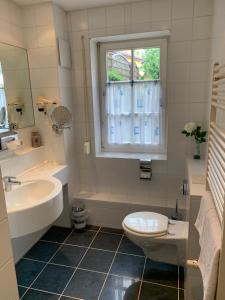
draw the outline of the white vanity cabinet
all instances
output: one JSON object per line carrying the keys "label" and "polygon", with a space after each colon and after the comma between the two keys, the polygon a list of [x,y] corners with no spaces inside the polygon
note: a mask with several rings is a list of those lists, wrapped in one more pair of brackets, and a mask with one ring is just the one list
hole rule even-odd
{"label": "white vanity cabinet", "polygon": [[[198,259],[200,253],[199,240],[199,236],[197,231],[194,225],[197,217],[200,205],[201,198],[205,191],[205,183],[206,165],[206,161],[200,160],[188,159],[186,165],[186,178],[188,182],[188,190],[186,202],[187,215],[187,219],[189,222],[189,229],[187,245],[187,260],[191,260]],[[200,270],[192,267],[186,267],[185,286],[185,300],[203,300],[203,293],[202,280]]]}

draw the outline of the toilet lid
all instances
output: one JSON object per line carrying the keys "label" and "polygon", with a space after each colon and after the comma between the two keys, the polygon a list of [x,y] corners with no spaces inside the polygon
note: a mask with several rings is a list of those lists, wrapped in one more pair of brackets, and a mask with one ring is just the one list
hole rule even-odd
{"label": "toilet lid", "polygon": [[163,233],[167,231],[168,225],[168,217],[165,216],[157,213],[151,212],[138,212],[130,214],[126,217],[125,218],[123,222],[126,227],[132,231],[139,233],[148,234],[154,234]]}

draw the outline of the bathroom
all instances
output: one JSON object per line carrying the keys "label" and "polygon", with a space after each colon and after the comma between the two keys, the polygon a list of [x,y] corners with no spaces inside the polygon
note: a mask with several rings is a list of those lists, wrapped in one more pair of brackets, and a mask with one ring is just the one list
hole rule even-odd
{"label": "bathroom", "polygon": [[221,300],[225,299],[225,246],[223,236],[223,209],[225,197],[225,117],[224,113],[225,87],[225,0],[9,0],[0,0],[0,166],[1,170],[0,193],[0,300],[70,300]]}

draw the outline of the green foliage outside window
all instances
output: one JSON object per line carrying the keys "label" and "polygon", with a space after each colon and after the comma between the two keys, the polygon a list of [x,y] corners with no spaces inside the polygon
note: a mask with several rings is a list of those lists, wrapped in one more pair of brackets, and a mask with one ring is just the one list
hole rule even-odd
{"label": "green foliage outside window", "polygon": [[108,77],[109,81],[122,81],[126,79],[114,69],[110,69],[108,73]]}
{"label": "green foliage outside window", "polygon": [[142,71],[144,75],[142,76],[141,77],[142,80],[156,80],[160,79],[160,48],[147,48],[143,53],[143,58],[142,56],[143,62],[140,68],[140,71]]}

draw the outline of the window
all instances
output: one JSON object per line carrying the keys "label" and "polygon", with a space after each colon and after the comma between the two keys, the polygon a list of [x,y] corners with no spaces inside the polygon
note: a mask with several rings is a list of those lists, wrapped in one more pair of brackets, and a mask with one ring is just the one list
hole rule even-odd
{"label": "window", "polygon": [[143,40],[115,42],[109,43],[99,43],[100,80],[101,118],[101,138],[102,150],[107,152],[158,153],[166,153],[165,89],[166,77],[166,61],[167,43],[166,39],[154,39],[148,40]]}

